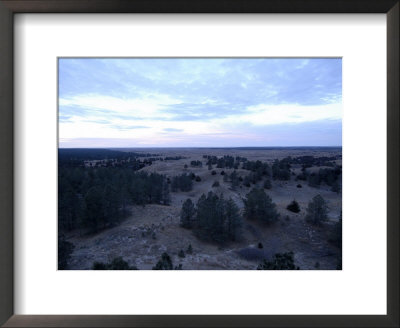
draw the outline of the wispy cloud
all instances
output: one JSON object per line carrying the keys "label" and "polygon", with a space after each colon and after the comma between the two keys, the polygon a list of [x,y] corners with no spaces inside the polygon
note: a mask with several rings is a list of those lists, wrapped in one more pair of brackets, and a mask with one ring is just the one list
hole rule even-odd
{"label": "wispy cloud", "polygon": [[[293,142],[304,140],[305,131],[301,129],[302,125],[310,123],[314,126],[341,120],[342,115],[341,96],[341,59],[305,59],[59,59],[59,108],[60,144],[67,144],[67,140],[81,140],[82,144],[98,139],[129,140],[137,145],[158,144],[173,146],[183,143],[203,144],[207,142],[211,145],[218,140],[236,145],[246,139],[247,145],[263,141],[267,146],[273,139],[258,129],[272,126],[283,128],[289,124]],[[337,128],[336,135],[341,135],[341,129]],[[331,140],[340,140],[331,136]]]}

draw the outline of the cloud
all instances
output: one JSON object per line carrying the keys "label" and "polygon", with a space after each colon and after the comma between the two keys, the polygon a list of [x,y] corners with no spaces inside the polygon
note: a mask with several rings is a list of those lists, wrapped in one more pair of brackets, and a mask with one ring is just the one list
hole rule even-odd
{"label": "cloud", "polygon": [[184,131],[183,129],[169,128],[164,128],[163,131],[170,132],[180,132]]}
{"label": "cloud", "polygon": [[[197,145],[203,145],[208,142],[212,145],[216,139],[226,143],[251,145],[276,140],[279,127],[288,137],[291,130],[292,143],[302,140],[298,133],[307,134],[304,129],[285,130],[285,126],[302,126],[310,123],[323,125],[327,122],[340,121],[342,116],[342,75],[341,60],[333,58],[265,58],[161,59],[65,59],[59,61],[59,128],[61,140],[97,140],[107,138],[115,140],[129,140],[138,145],[147,145],[157,142],[161,145],[179,145],[192,142]],[[274,136],[265,134],[260,129],[271,131],[272,126],[276,128]],[[325,140],[325,130],[319,130],[321,136],[318,140]],[[342,133],[337,124],[335,128],[337,137]],[[330,140],[340,140],[330,133]]]}

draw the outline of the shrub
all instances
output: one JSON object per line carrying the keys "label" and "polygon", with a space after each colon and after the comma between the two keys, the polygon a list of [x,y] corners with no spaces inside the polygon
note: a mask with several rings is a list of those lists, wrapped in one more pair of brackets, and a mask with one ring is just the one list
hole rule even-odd
{"label": "shrub", "polygon": [[300,212],[300,208],[298,203],[294,200],[287,206],[287,208],[288,210],[295,213],[299,213]]}
{"label": "shrub", "polygon": [[106,264],[102,262],[99,262],[95,261],[92,266],[92,269],[95,270],[108,270]]}
{"label": "shrub", "polygon": [[214,184],[213,182],[212,187],[219,187],[220,186],[219,181],[214,181]]}
{"label": "shrub", "polygon": [[297,265],[297,268],[294,263],[294,253],[292,252],[289,252],[285,253],[279,253],[275,254],[271,262],[264,259],[264,261],[258,265],[257,270],[296,270],[300,269]]}
{"label": "shrub", "polygon": [[196,176],[195,180],[196,182],[200,182],[201,180],[200,176]]}
{"label": "shrub", "polygon": [[97,262],[97,261],[93,263],[92,269],[95,270],[137,270],[137,267],[135,266],[130,267],[128,263],[129,262],[124,261],[122,257],[116,257],[109,263]]}
{"label": "shrub", "polygon": [[183,250],[181,249],[178,254],[179,257],[184,258],[185,256],[185,254]]}
{"label": "shrub", "polygon": [[214,175],[216,175],[216,171],[214,170],[212,170],[211,174]]}
{"label": "shrub", "polygon": [[263,245],[260,241],[258,244],[258,248],[261,249],[263,248]]}
{"label": "shrub", "polygon": [[297,188],[302,188],[302,185],[301,184],[297,184]]}
{"label": "shrub", "polygon": [[220,174],[222,175],[225,175],[225,172],[223,171],[222,170]]}

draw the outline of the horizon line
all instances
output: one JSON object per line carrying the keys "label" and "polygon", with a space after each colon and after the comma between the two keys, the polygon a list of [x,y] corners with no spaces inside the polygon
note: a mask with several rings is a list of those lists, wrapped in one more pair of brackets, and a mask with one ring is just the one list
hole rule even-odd
{"label": "horizon line", "polygon": [[216,149],[233,148],[237,149],[244,148],[251,148],[255,149],[260,148],[342,148],[342,145],[328,146],[320,145],[315,146],[222,146],[220,147],[210,146],[193,147],[189,146],[176,146],[166,147],[168,146],[162,147],[153,146],[143,147],[139,146],[125,147],[117,147],[119,146],[111,147],[58,147],[58,149],[150,149],[148,148],[155,149],[172,149],[170,148],[178,149],[182,149],[195,148],[202,149],[200,148],[211,149]]}

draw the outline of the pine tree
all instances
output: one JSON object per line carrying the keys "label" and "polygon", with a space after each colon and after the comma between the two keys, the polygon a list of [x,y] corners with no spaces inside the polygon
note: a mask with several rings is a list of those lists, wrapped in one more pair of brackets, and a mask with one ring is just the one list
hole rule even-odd
{"label": "pine tree", "polygon": [[60,234],[59,233],[58,242],[58,268],[59,270],[63,270],[67,269],[68,265],[68,264],[69,259],[70,261],[71,255],[74,249],[74,245],[70,242],[66,240],[64,235]]}
{"label": "pine tree", "polygon": [[326,202],[321,195],[317,194],[309,203],[307,208],[306,221],[316,225],[321,224],[322,222],[327,220],[328,207]]}
{"label": "pine tree", "polygon": [[193,253],[193,249],[191,244],[189,244],[189,245],[186,252],[188,254],[192,254]]}
{"label": "pine tree", "polygon": [[279,215],[276,209],[276,205],[272,201],[270,197],[261,189],[254,188],[246,195],[245,206],[245,210],[244,214],[245,218],[251,220],[255,220],[266,223],[272,223],[278,220]]}
{"label": "pine tree", "polygon": [[164,252],[161,257],[161,258],[152,269],[155,270],[173,270],[173,266],[172,261],[169,255],[165,252]]}
{"label": "pine tree", "polygon": [[162,185],[162,203],[165,205],[170,205],[171,200],[170,196],[168,180],[165,178],[163,178]]}
{"label": "pine tree", "polygon": [[88,190],[85,196],[85,225],[93,232],[98,230],[100,226],[104,226],[105,222],[104,199],[103,191],[100,187],[94,186]]}
{"label": "pine tree", "polygon": [[230,198],[226,203],[225,207],[227,223],[227,238],[233,241],[237,240],[240,236],[242,224],[242,220],[239,213],[239,209],[233,200]]}
{"label": "pine tree", "polygon": [[295,213],[299,213],[300,212],[300,208],[298,202],[297,203],[294,199],[287,207],[288,210]]}
{"label": "pine tree", "polygon": [[298,270],[301,268],[295,266],[294,261],[294,253],[292,252],[288,252],[283,254],[279,253],[275,254],[272,260],[273,261],[269,261],[265,260],[257,267],[257,270]]}
{"label": "pine tree", "polygon": [[188,198],[183,204],[182,207],[180,215],[180,225],[184,228],[185,228],[189,229],[193,227],[194,222],[195,210],[194,205],[191,199]]}

